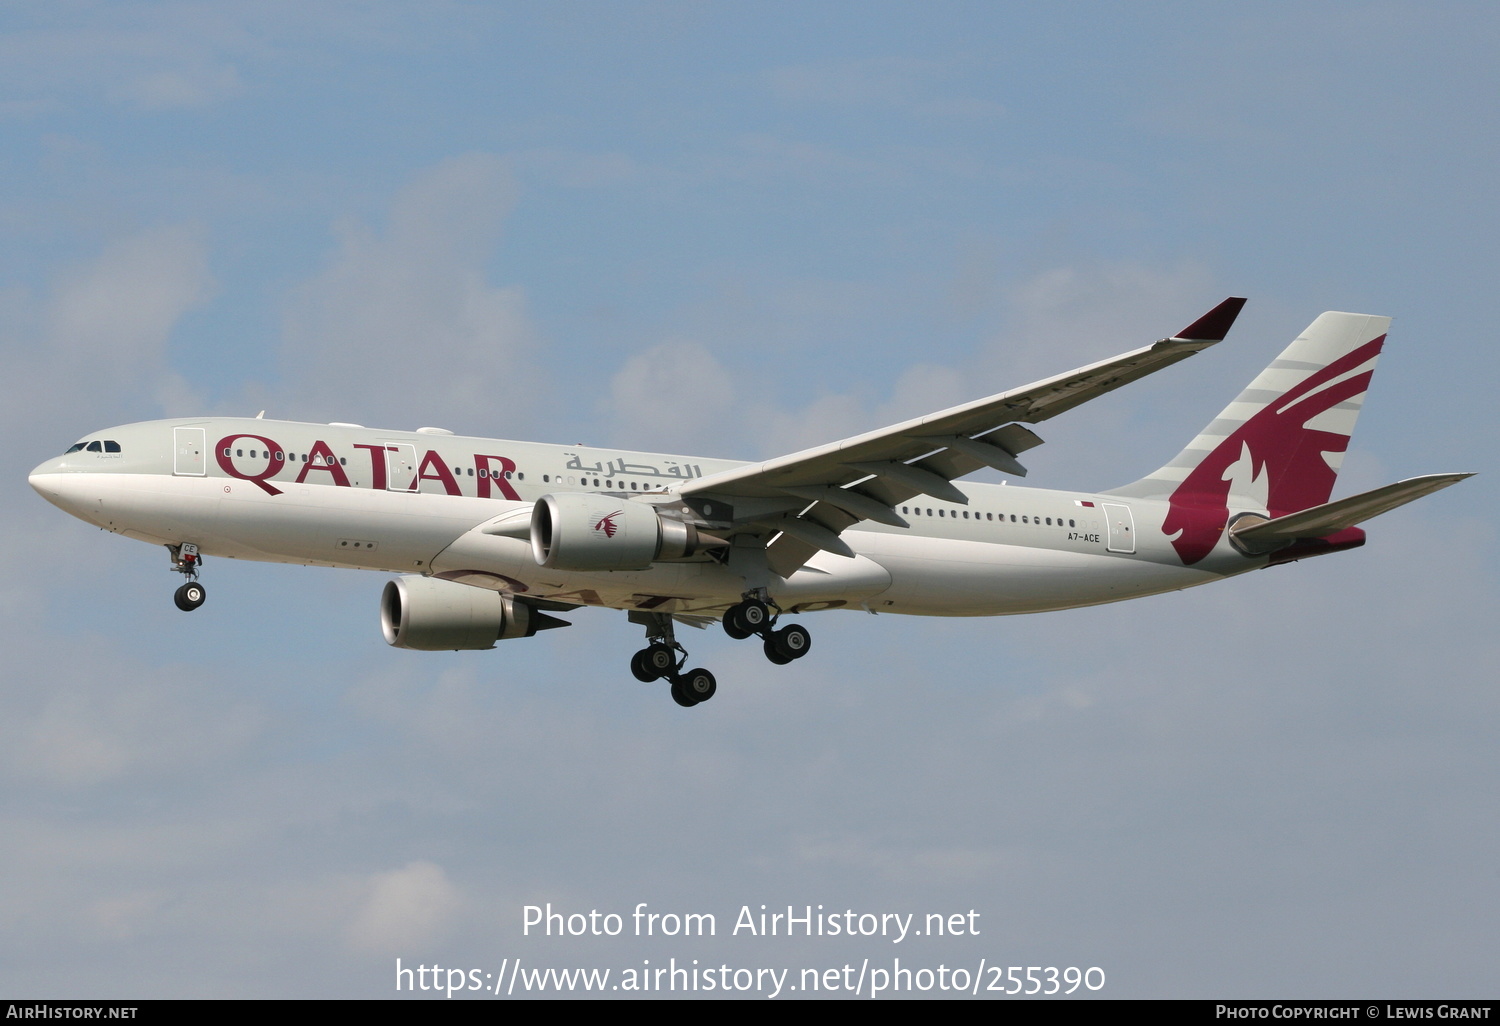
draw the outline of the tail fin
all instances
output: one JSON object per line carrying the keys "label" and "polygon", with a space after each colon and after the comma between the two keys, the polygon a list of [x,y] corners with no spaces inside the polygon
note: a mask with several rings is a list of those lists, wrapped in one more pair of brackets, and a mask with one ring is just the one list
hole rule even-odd
{"label": "tail fin", "polygon": [[1320,316],[1174,459],[1142,480],[1115,490],[1114,494],[1168,499],[1172,507],[1163,527],[1186,565],[1205,557],[1222,535],[1230,509],[1262,511],[1275,518],[1328,502],[1388,327],[1390,318],[1328,311]]}

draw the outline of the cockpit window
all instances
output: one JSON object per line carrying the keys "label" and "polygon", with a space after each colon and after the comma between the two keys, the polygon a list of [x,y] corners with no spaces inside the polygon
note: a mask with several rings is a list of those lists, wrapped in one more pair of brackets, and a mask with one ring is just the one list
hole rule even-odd
{"label": "cockpit window", "polygon": [[117,454],[122,452],[122,448],[119,442],[115,440],[91,440],[76,443],[66,450],[65,455],[83,451],[95,453],[102,453]]}

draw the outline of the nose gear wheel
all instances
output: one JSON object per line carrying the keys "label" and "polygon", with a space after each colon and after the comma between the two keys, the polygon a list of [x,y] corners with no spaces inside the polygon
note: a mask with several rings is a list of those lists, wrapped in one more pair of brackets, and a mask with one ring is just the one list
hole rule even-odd
{"label": "nose gear wheel", "polygon": [[193,611],[203,604],[206,598],[206,589],[199,582],[193,581],[179,586],[174,595],[174,601],[177,607],[184,611]]}

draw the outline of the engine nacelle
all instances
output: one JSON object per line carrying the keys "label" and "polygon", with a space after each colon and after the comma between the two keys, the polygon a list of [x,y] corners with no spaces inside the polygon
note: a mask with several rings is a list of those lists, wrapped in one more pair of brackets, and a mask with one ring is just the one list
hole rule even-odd
{"label": "engine nacelle", "polygon": [[686,559],[704,547],[695,526],[661,515],[653,506],[639,501],[591,493],[564,493],[544,495],[534,506],[531,527],[532,552],[538,565],[551,569],[580,571],[637,570],[649,568],[653,562]]}
{"label": "engine nacelle", "polygon": [[434,578],[415,576],[403,576],[387,582],[381,598],[381,623],[386,642],[395,647],[425,651],[492,649],[496,641],[529,636],[558,622],[505,594]]}

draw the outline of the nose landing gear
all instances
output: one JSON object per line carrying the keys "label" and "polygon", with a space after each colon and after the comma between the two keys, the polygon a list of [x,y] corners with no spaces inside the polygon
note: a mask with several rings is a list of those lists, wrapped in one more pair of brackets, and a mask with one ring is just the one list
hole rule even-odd
{"label": "nose landing gear", "polygon": [[186,582],[178,588],[174,594],[174,602],[179,609],[190,612],[201,606],[206,599],[206,590],[197,578],[202,559],[197,546],[191,543],[184,543],[180,545],[167,545],[172,561],[172,570],[185,576]]}

